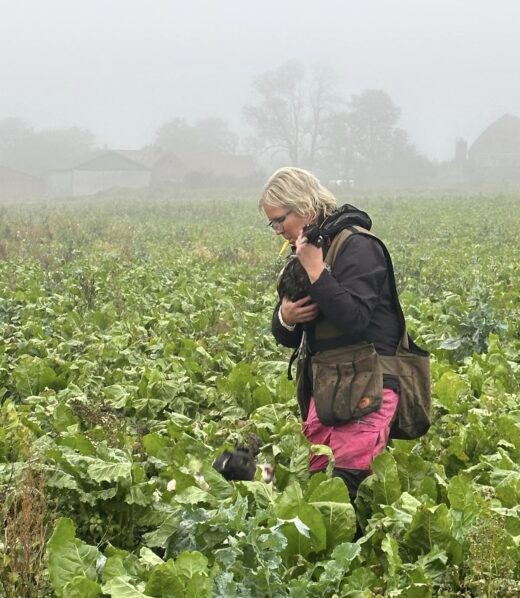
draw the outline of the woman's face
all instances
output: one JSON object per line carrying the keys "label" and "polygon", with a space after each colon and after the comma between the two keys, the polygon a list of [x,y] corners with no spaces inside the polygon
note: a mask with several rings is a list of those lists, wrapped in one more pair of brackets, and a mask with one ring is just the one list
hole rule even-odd
{"label": "woman's face", "polygon": [[264,211],[269,221],[271,226],[277,235],[281,235],[293,245],[305,225],[310,224],[313,219],[309,216],[301,216],[291,210],[287,207],[274,206],[266,204],[264,207]]}

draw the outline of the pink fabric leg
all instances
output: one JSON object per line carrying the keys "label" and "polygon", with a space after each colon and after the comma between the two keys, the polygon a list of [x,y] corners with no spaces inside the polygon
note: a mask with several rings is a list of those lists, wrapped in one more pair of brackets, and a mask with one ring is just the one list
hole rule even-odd
{"label": "pink fabric leg", "polygon": [[[317,417],[314,400],[312,397],[307,419],[303,425],[303,431],[308,440],[313,444],[323,444],[328,446],[332,449],[335,459],[335,468],[363,470],[369,469],[374,458],[383,451],[388,443],[392,419],[398,404],[399,397],[397,393],[390,389],[383,389],[383,400],[380,408],[358,420],[353,420],[343,425],[335,427],[324,426]],[[328,457],[320,455],[312,455],[310,459],[309,468],[311,472],[326,468],[328,464]]]}

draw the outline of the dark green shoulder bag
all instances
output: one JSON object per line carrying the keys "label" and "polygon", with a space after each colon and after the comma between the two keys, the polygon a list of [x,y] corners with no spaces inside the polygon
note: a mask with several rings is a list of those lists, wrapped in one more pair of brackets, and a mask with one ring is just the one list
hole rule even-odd
{"label": "dark green shoulder bag", "polygon": [[345,346],[332,323],[324,322],[316,326],[315,336],[328,349],[309,355],[302,349],[297,370],[297,395],[303,417],[306,418],[311,392],[314,398],[318,417],[323,424],[331,426],[341,425],[379,408],[383,391],[383,373],[398,379],[400,400],[391,430],[391,438],[412,439],[424,435],[430,427],[431,395],[430,354],[416,345],[407,333],[404,315],[398,298],[392,262],[387,248],[379,238],[367,230],[356,225],[343,230],[336,235],[329,249],[325,261],[331,268],[339,251],[354,234],[361,234],[373,237],[380,244],[385,256],[393,295],[399,316],[403,333],[394,356],[378,355],[371,343]]}

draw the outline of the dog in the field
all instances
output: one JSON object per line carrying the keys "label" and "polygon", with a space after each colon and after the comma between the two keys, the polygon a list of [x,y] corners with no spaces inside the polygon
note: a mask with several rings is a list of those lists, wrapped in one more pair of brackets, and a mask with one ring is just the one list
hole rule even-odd
{"label": "dog in the field", "polygon": [[217,458],[213,464],[214,469],[220,473],[227,481],[250,481],[254,480],[257,467],[260,467],[262,472],[262,480],[265,482],[271,482],[274,476],[274,467],[270,464],[262,464],[257,466],[256,457],[258,453],[250,448],[238,447],[233,451],[225,451]]}
{"label": "dog in the field", "polygon": [[[308,295],[308,290],[310,286],[310,280],[305,270],[297,257],[293,254],[288,258],[287,262],[279,275],[277,285],[277,291],[281,301],[284,296],[293,302],[298,300]],[[308,242],[313,244],[318,247],[322,247],[325,241],[322,230],[318,226],[311,225],[305,229],[305,236]]]}
{"label": "dog in the field", "polygon": [[234,480],[238,480],[249,481],[253,480],[256,472],[256,457],[249,448],[239,447],[234,451],[225,451],[217,458],[213,464],[214,469],[220,473],[223,477],[229,481]]}

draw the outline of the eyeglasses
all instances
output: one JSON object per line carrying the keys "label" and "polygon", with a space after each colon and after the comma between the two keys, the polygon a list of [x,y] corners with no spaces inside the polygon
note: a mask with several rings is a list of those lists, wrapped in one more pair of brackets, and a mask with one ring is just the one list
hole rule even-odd
{"label": "eyeglasses", "polygon": [[268,226],[272,228],[275,232],[283,228],[284,223],[286,219],[291,212],[292,211],[288,211],[285,215],[275,218],[268,222]]}

